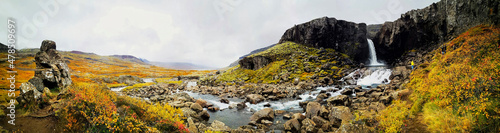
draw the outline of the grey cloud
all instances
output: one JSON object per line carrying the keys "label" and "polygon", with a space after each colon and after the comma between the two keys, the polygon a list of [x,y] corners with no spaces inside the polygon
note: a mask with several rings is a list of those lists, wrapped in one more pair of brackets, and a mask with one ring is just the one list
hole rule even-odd
{"label": "grey cloud", "polygon": [[[27,38],[28,43],[23,43],[21,47],[39,47],[42,39],[51,39],[57,42],[59,50],[77,50],[96,53],[101,55],[124,54],[133,55],[153,61],[172,62],[187,62],[217,67],[224,67],[228,65],[239,57],[255,49],[267,46],[278,42],[285,30],[296,24],[303,23],[316,18],[327,16],[359,23],[364,22],[370,24],[395,20],[403,13],[412,9],[422,8],[438,0],[408,0],[404,1],[394,0],[352,0],[348,1],[342,0],[311,0],[307,1],[295,0],[267,1],[248,0],[244,1],[234,0],[209,0],[155,1],[114,0],[110,1],[70,1],[66,4],[59,4],[59,10],[55,16],[50,16],[47,25],[43,27],[37,27],[38,34],[31,38]],[[6,31],[6,19],[12,17],[19,21],[19,28],[26,24],[21,19],[25,18],[32,23],[32,18],[36,13],[46,11],[36,2],[26,3],[19,1],[2,1],[0,8],[0,31]],[[0,32],[0,42],[6,42],[6,33]],[[403,9],[401,12],[391,12],[394,7]],[[23,36],[22,30],[18,36]],[[52,0],[39,0],[45,2]]]}

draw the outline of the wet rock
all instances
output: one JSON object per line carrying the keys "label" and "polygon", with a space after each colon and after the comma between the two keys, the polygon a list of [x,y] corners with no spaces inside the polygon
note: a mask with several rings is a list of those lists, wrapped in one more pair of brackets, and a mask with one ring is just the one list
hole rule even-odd
{"label": "wet rock", "polygon": [[252,103],[252,104],[256,104],[264,100],[264,97],[262,95],[256,94],[251,94],[246,96],[246,101]]}
{"label": "wet rock", "polygon": [[261,123],[262,120],[270,120],[270,121],[274,120],[274,112],[272,108],[265,108],[261,110],[260,110],[255,113],[250,117],[250,121],[256,122],[257,123]]}
{"label": "wet rock", "polygon": [[295,119],[292,119],[290,120],[286,122],[285,121],[284,127],[286,131],[296,132],[300,131],[301,127],[301,122],[300,124],[299,120]]}
{"label": "wet rock", "polygon": [[332,106],[350,106],[352,102],[350,98],[348,96],[344,95],[337,95],[339,96],[331,97],[328,99],[327,100],[328,104],[330,104]]}
{"label": "wet rock", "polygon": [[209,120],[210,116],[207,111],[208,110],[203,110],[203,111],[199,113],[199,118],[201,118],[203,120]]}
{"label": "wet rock", "polygon": [[304,120],[306,117],[301,113],[295,113],[294,115],[293,113],[292,119],[296,119],[300,121]]}
{"label": "wet rock", "polygon": [[262,106],[266,107],[271,107],[271,105],[272,104],[268,103]]}
{"label": "wet rock", "polygon": [[242,102],[237,104],[237,109],[240,110],[241,110],[247,107],[245,103],[246,102]]}
{"label": "wet rock", "polygon": [[344,90],[340,92],[342,95],[350,95],[354,93],[354,89],[350,88],[345,88]]}
{"label": "wet rock", "polygon": [[203,107],[203,108],[207,108],[208,106],[208,102],[200,98],[196,100],[195,103],[196,103]]}
{"label": "wet rock", "polygon": [[275,110],[275,115],[281,115],[287,112],[283,110]]}
{"label": "wet rock", "polygon": [[291,119],[293,114],[294,113],[286,113],[288,114],[284,114],[283,117],[285,119]]}
{"label": "wet rock", "polygon": [[218,107],[208,107],[207,109],[210,111],[214,112],[220,110],[220,108]]}
{"label": "wet rock", "polygon": [[307,105],[306,112],[306,116],[307,118],[311,118],[315,116],[318,116],[320,112],[321,108],[321,105],[319,103],[315,102],[309,102]]}
{"label": "wet rock", "polygon": [[225,98],[221,98],[220,102],[223,103],[229,104],[229,100]]}

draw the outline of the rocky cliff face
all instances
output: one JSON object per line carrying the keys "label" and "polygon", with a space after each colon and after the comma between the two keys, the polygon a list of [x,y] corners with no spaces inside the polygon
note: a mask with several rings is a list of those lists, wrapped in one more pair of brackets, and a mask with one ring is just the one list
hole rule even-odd
{"label": "rocky cliff face", "polygon": [[334,18],[323,17],[295,26],[287,30],[281,38],[279,43],[290,41],[314,47],[319,48],[321,47],[326,48],[332,48],[338,51],[346,54],[357,61],[361,62],[368,58],[368,51],[367,38],[366,36],[367,32],[367,28],[366,24],[362,23],[358,24],[342,20],[338,20]]}
{"label": "rocky cliff face", "polygon": [[377,52],[377,54],[387,61],[392,62],[397,58],[404,54],[405,51],[416,49],[424,48],[450,40],[471,27],[481,24],[500,24],[500,5],[498,0],[478,0],[474,1],[466,0],[442,0],[423,9],[415,10],[410,11],[404,14],[400,18],[393,22],[386,22],[373,39]]}

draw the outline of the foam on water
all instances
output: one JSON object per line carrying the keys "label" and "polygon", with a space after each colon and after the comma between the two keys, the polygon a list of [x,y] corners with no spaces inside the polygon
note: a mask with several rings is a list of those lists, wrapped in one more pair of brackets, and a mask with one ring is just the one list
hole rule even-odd
{"label": "foam on water", "polygon": [[[357,81],[357,85],[360,85],[365,87],[367,86],[371,86],[373,87],[375,85],[386,84],[390,82],[389,78],[392,72],[392,70],[390,69],[376,69],[370,74],[362,78]],[[388,82],[383,82],[386,80]]]}

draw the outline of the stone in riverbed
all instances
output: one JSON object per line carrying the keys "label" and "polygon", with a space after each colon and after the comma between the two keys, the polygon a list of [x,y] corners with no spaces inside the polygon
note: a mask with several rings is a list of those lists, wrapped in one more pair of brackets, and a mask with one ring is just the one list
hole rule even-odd
{"label": "stone in riverbed", "polygon": [[350,106],[352,102],[351,103],[351,99],[348,96],[344,95],[337,95],[339,96],[331,97],[328,99],[327,100],[328,104],[329,104],[333,106]]}
{"label": "stone in riverbed", "polygon": [[217,120],[214,120],[211,125],[211,126],[207,128],[208,130],[220,132],[230,132],[231,130],[232,129],[224,124],[224,123]]}
{"label": "stone in riverbed", "polygon": [[197,103],[203,107],[204,108],[210,107],[210,105],[213,105],[204,100],[200,98],[198,99],[197,99],[195,103]]}
{"label": "stone in riverbed", "polygon": [[241,110],[247,107],[245,103],[246,102],[241,102],[240,104],[239,102],[236,106],[238,110]]}
{"label": "stone in riverbed", "polygon": [[202,111],[203,109],[200,104],[196,103],[191,104],[191,107],[190,108],[195,111],[198,112]]}
{"label": "stone in riverbed", "polygon": [[330,110],[329,119],[335,127],[340,127],[341,124],[349,121],[353,119],[353,116],[349,108],[344,106],[334,106],[336,107],[331,107]]}
{"label": "stone in riverbed", "polygon": [[344,90],[340,92],[342,95],[350,95],[354,93],[352,88],[345,88]]}
{"label": "stone in riverbed", "polygon": [[300,124],[299,120],[295,119],[292,119],[290,120],[286,122],[285,121],[284,127],[286,131],[297,132],[299,131],[301,127],[301,122]]}
{"label": "stone in riverbed", "polygon": [[210,111],[214,112],[220,110],[220,108],[218,107],[208,107],[207,109]]}
{"label": "stone in riverbed", "polygon": [[301,123],[302,123],[302,125],[301,129],[306,131],[308,133],[315,133],[317,132],[315,128],[316,125],[315,122],[308,118],[304,119]]}
{"label": "stone in riverbed", "polygon": [[256,94],[251,94],[246,96],[246,101],[252,103],[252,104],[256,104],[264,100],[264,97],[262,95]]}
{"label": "stone in riverbed", "polygon": [[274,120],[274,112],[272,108],[265,108],[261,110],[260,110],[255,113],[250,117],[250,121],[253,121],[257,123],[261,123],[262,120],[270,120],[270,121]]}
{"label": "stone in riverbed", "polygon": [[322,118],[318,116],[313,117],[312,119],[316,125],[316,127],[318,127],[324,130],[328,130],[329,126],[330,126],[330,122],[329,121]]}
{"label": "stone in riverbed", "polygon": [[319,103],[315,102],[309,102],[307,105],[306,112],[306,116],[307,118],[311,118],[315,116],[318,116],[320,112],[321,108],[321,105]]}
{"label": "stone in riverbed", "polygon": [[296,119],[300,121],[304,120],[306,117],[301,113],[295,113],[294,115],[293,113],[292,119]]}
{"label": "stone in riverbed", "polygon": [[229,100],[225,98],[221,98],[220,102],[223,103],[229,104]]}
{"label": "stone in riverbed", "polygon": [[204,120],[209,120],[210,116],[206,110],[204,110],[198,114],[200,116],[198,117]]}

